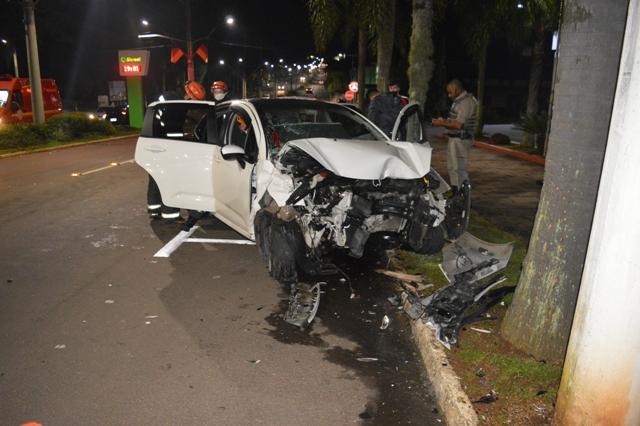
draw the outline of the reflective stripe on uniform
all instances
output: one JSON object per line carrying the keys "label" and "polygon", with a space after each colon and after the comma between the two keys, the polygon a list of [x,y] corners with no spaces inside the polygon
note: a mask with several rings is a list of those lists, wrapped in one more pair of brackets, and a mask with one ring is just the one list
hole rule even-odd
{"label": "reflective stripe on uniform", "polygon": [[167,219],[178,218],[180,215],[180,213],[178,212],[174,213],[162,213],[162,218]]}
{"label": "reflective stripe on uniform", "polygon": [[160,209],[162,205],[160,204],[148,204],[147,208],[149,209],[147,210],[155,210]]}

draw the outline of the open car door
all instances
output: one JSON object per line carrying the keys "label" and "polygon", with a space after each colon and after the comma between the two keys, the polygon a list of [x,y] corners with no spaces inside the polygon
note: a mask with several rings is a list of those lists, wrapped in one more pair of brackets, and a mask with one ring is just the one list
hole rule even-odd
{"label": "open car door", "polygon": [[142,131],[136,146],[135,161],[151,175],[158,185],[164,204],[173,207],[202,211],[215,212],[215,206],[213,182],[213,167],[214,142],[217,137],[214,106],[208,102],[179,101],[154,104],[146,112]]}
{"label": "open car door", "polygon": [[418,104],[414,102],[405,106],[400,112],[395,122],[391,137],[391,141],[404,141],[420,143],[426,142],[426,130],[424,126],[424,120]]}
{"label": "open car door", "polygon": [[217,111],[217,122],[221,127],[219,132],[220,146],[215,146],[213,161],[213,180],[216,209],[216,217],[244,236],[253,239],[253,223],[251,219],[251,208],[253,193],[252,181],[255,165],[258,159],[259,153],[258,141],[261,134],[257,126],[257,121],[250,111],[239,105],[235,105],[226,110]]}

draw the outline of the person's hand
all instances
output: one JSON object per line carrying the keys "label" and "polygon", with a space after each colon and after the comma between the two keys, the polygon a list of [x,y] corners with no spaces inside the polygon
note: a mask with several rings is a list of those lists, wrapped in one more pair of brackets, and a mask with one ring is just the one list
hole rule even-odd
{"label": "person's hand", "polygon": [[442,117],[438,117],[438,118],[432,120],[432,125],[439,127],[444,126],[445,121]]}

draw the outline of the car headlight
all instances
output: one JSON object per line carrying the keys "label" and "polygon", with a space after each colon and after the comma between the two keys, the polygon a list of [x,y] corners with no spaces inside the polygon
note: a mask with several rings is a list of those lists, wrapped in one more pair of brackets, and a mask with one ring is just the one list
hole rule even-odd
{"label": "car headlight", "polygon": [[107,117],[107,114],[105,113],[104,113],[101,118],[104,119],[108,118]]}
{"label": "car headlight", "polygon": [[93,114],[88,114],[88,118],[93,120],[94,118],[95,120],[95,115]]}

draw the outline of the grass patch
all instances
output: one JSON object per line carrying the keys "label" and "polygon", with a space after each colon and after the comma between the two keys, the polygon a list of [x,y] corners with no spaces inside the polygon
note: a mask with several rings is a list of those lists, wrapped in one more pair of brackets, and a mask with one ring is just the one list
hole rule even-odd
{"label": "grass patch", "polygon": [[[539,362],[514,348],[500,336],[501,322],[513,295],[507,295],[504,300],[504,305],[496,305],[488,313],[498,320],[487,320],[464,327],[459,335],[458,345],[447,353],[452,366],[461,379],[464,388],[473,402],[491,391],[496,391],[498,398],[496,402],[488,404],[473,404],[483,425],[511,424],[524,425],[541,425],[550,424],[553,414],[553,408],[561,375],[561,367]],[[514,250],[506,269],[501,272],[508,278],[501,286],[517,285],[526,251],[525,242],[516,236],[502,230],[490,221],[472,211],[468,232],[481,239],[493,243],[514,243]],[[430,283],[434,283],[434,290],[448,283],[437,265],[442,261],[442,255],[424,256],[408,252],[398,252],[397,256],[398,266],[406,273],[424,275]],[[474,327],[490,330],[490,334],[478,333],[470,328]]]}
{"label": "grass patch", "polygon": [[128,127],[115,127],[110,123],[100,120],[92,120],[82,113],[65,113],[50,118],[43,124],[27,124],[23,123],[4,126],[0,128],[0,154],[4,154],[25,151],[31,151],[65,145],[92,141],[115,136],[134,135],[139,133],[139,129],[132,129]]}

